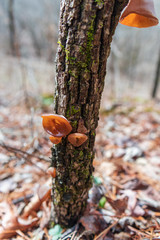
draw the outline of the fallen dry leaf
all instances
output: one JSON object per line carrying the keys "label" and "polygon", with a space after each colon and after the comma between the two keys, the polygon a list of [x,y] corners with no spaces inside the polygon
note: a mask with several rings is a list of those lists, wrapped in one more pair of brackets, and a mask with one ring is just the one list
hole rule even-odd
{"label": "fallen dry leaf", "polygon": [[120,215],[120,214],[124,213],[127,208],[128,204],[128,197],[126,196],[121,199],[114,200],[108,197],[106,197],[106,198],[108,202],[113,208],[114,209],[116,210],[116,214]]}
{"label": "fallen dry leaf", "polygon": [[51,197],[51,187],[50,187],[47,185],[43,185],[38,188],[37,195],[36,195],[32,198],[30,203],[24,208],[24,211],[22,216],[24,217],[22,218],[26,218],[38,210],[44,201],[45,201]]}
{"label": "fallen dry leaf", "polygon": [[2,225],[0,229],[0,239],[7,239],[15,235],[17,230],[25,231],[34,226],[37,224],[39,219],[37,218],[23,219],[22,217],[18,216],[15,206],[10,203],[6,202],[2,202],[4,203],[1,203],[0,208],[2,221],[1,222]]}

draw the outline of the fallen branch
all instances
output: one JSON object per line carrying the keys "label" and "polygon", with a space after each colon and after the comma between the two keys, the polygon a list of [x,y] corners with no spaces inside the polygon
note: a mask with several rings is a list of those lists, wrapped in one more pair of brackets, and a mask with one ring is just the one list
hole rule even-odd
{"label": "fallen branch", "polygon": [[103,238],[110,230],[111,228],[115,226],[118,222],[119,221],[116,221],[112,224],[102,232],[93,240],[98,240],[99,238],[99,240]]}
{"label": "fallen branch", "polygon": [[38,159],[41,160],[49,162],[49,160],[44,157],[40,156],[37,156],[33,154],[29,153],[26,152],[20,149],[18,149],[14,147],[12,147],[1,142],[0,145],[0,146],[4,148],[10,152],[13,152],[15,155],[18,154],[22,155],[25,160],[33,165],[44,173],[46,173],[46,171],[40,167],[38,166],[33,162],[29,159],[27,159],[33,157]]}
{"label": "fallen branch", "polygon": [[20,149],[13,147],[10,146],[5,144],[2,142],[0,142],[0,146],[8,150],[9,151],[16,153],[15,152],[22,154],[20,155],[26,155],[30,157],[34,157],[39,159],[40,160],[47,161],[45,162],[49,162],[51,161],[47,158],[44,158],[46,157],[39,155],[41,156],[34,155],[36,154],[29,153]]}

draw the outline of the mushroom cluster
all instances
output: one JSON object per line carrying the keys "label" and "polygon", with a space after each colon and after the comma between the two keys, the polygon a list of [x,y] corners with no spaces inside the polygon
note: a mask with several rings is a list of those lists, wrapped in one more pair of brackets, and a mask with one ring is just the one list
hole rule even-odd
{"label": "mushroom cluster", "polygon": [[69,122],[64,116],[55,114],[44,114],[45,115],[42,115],[43,122],[42,120],[43,127],[46,132],[51,135],[49,138],[52,143],[57,144],[61,142],[62,138],[62,137],[66,137],[68,135],[68,140],[73,146],[78,147],[82,145],[88,138],[84,133],[75,133],[69,134],[72,130],[72,127]]}
{"label": "mushroom cluster", "polygon": [[[67,139],[74,147],[78,147],[82,145],[88,138],[84,133],[74,133],[70,134],[71,130],[72,132],[72,127],[69,122],[64,116],[55,114],[46,114],[42,115],[42,120],[43,118],[42,124],[45,131],[49,134],[50,134],[49,138],[52,143],[57,144],[61,142],[62,138],[62,137],[66,137],[68,135]],[[50,167],[49,169],[48,167],[47,174],[48,174],[54,178],[56,177],[56,168],[52,167]],[[86,129],[82,128],[82,125],[80,129],[80,126],[78,129],[79,132],[81,128],[82,130],[86,132]]]}

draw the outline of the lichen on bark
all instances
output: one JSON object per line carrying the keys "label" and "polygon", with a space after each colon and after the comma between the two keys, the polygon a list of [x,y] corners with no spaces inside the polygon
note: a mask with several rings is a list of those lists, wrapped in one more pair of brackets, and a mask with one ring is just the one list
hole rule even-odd
{"label": "lichen on bark", "polygon": [[60,22],[58,48],[57,56],[55,102],[55,113],[64,115],[70,122],[73,128],[72,132],[76,132],[80,123],[84,125],[80,129],[86,129],[85,133],[89,138],[81,147],[73,147],[65,137],[60,144],[53,146],[52,151],[52,165],[57,168],[57,173],[56,177],[53,181],[53,202],[57,220],[61,225],[66,227],[74,225],[83,212],[87,204],[88,192],[92,184],[92,179],[94,151],[95,131],[98,124],[100,102],[104,84],[104,80],[106,73],[106,62],[109,55],[111,42],[121,11],[126,4],[128,0],[65,0],[61,0]]}

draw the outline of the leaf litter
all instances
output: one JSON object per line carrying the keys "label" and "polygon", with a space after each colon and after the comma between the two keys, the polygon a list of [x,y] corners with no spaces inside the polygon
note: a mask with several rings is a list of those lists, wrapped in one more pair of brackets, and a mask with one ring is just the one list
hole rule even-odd
{"label": "leaf litter", "polygon": [[[86,211],[75,226],[70,229],[61,229],[60,225],[50,226],[50,214],[52,210],[51,197],[51,177],[47,174],[47,170],[50,166],[51,148],[52,144],[48,140],[41,126],[41,108],[35,108],[34,112],[20,104],[11,106],[7,103],[0,105],[0,151],[0,239],[48,239],[52,240],[61,239],[79,239],[110,240],[141,239],[148,240],[160,239],[160,125],[160,103],[151,101],[142,103],[129,100],[119,104],[110,104],[112,111],[105,110],[101,112],[95,145],[95,153],[94,165],[95,169],[93,181],[93,186],[89,193],[88,204]],[[116,105],[116,108],[112,108],[112,105]]]}

